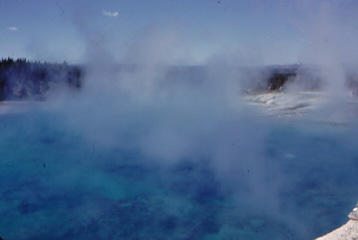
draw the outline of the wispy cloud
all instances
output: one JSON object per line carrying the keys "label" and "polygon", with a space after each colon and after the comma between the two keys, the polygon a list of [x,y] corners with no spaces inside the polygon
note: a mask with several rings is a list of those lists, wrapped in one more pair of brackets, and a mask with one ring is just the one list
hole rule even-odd
{"label": "wispy cloud", "polygon": [[17,31],[19,29],[17,27],[11,26],[13,27],[8,27],[8,30],[13,31]]}
{"label": "wispy cloud", "polygon": [[116,17],[120,14],[117,12],[112,12],[103,10],[102,13],[106,16],[112,17]]}

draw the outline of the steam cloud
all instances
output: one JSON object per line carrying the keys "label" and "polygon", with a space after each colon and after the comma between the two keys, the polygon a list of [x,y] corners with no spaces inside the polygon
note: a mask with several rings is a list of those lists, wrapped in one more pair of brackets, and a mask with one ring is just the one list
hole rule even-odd
{"label": "steam cloud", "polygon": [[[129,159],[134,163],[156,168],[160,183],[167,187],[175,181],[173,171],[178,169],[204,165],[203,169],[211,173],[215,190],[202,190],[207,194],[231,196],[235,206],[249,206],[255,214],[266,212],[272,216],[286,222],[297,235],[302,236],[315,230],[303,231],[302,226],[307,227],[302,220],[296,218],[284,211],[295,207],[291,200],[295,197],[286,193],[312,186],[313,193],[319,187],[329,189],[329,184],[335,184],[339,181],[352,182],[358,180],[354,174],[348,174],[345,179],[340,175],[338,180],[328,174],[326,183],[317,179],[321,166],[335,166],[335,161],[343,151],[345,143],[349,142],[347,157],[338,172],[350,171],[349,167],[354,161],[355,146],[358,141],[351,132],[348,139],[343,139],[342,134],[322,133],[310,125],[300,132],[285,122],[265,118],[259,110],[244,103],[240,94],[249,86],[259,84],[257,79],[266,79],[264,74],[251,75],[246,72],[241,60],[233,63],[231,56],[218,53],[208,60],[206,66],[189,66],[181,59],[183,65],[167,64],[176,60],[175,49],[180,48],[184,37],[178,29],[161,29],[148,27],[133,44],[122,60],[123,64],[118,64],[110,49],[104,41],[99,42],[95,31],[82,19],[75,19],[75,23],[84,40],[88,60],[85,64],[85,79],[83,88],[80,94],[68,93],[64,96],[50,99],[42,107],[57,117],[57,121],[49,124],[50,128],[61,122],[66,130],[78,138],[81,146],[78,151],[109,152],[135,152],[141,159]],[[314,24],[305,29],[306,24],[297,23],[308,42],[303,51],[301,63],[318,67],[317,77],[323,80],[323,88],[329,101],[329,109],[321,108],[315,113],[323,115],[333,111],[339,112],[347,102],[348,89],[345,84],[346,70],[354,57],[347,54],[344,37],[336,34],[341,28],[336,22],[329,7],[324,6],[317,16],[312,16]],[[106,164],[115,166],[129,160],[107,154],[111,156],[105,159],[79,158],[75,162],[85,166],[90,161],[99,166]],[[76,166],[59,178],[64,186],[70,185],[72,179],[78,180],[82,170]],[[105,16],[118,17],[118,12],[102,11]],[[336,143],[339,147],[336,152],[325,149]],[[290,85],[290,89],[306,90],[298,82],[298,86]],[[42,131],[36,127],[27,133],[32,135]],[[298,75],[297,80],[308,81],[303,73]],[[189,195],[196,195],[198,191],[188,189]],[[330,171],[323,167],[324,174]],[[331,142],[325,139],[333,138]],[[224,226],[221,231],[226,231]]]}
{"label": "steam cloud", "polygon": [[[297,183],[299,179],[291,179],[277,163],[276,157],[286,159],[290,156],[289,150],[283,150],[281,157],[269,154],[268,140],[278,127],[270,120],[259,117],[260,113],[243,103],[240,96],[247,77],[241,67],[233,63],[231,58],[210,59],[205,67],[190,68],[168,65],[172,58],[173,52],[181,41],[180,33],[172,30],[168,31],[148,28],[129,50],[123,61],[131,64],[119,67],[105,44],[95,45],[89,29],[84,35],[90,61],[86,65],[86,80],[82,94],[54,104],[56,111],[61,112],[71,130],[81,133],[89,143],[95,142],[98,149],[118,149],[137,152],[146,159],[143,163],[169,169],[185,161],[197,163],[205,162],[214,172],[215,177],[220,183],[222,192],[231,192],[241,204],[256,205],[258,209],[275,214],[279,213],[285,216],[281,209],[284,201],[280,196],[288,185]],[[336,26],[328,10],[324,8],[314,19],[314,24],[304,31],[310,41],[303,52],[301,63],[318,67],[318,77],[323,80],[323,89],[327,94],[329,109],[319,109],[319,114],[336,111],[346,103],[347,88],[344,84],[345,68],[341,65],[346,60],[343,47],[343,38],[335,34],[341,26]],[[163,178],[171,178],[170,172],[163,171]],[[119,14],[102,11],[106,15],[115,17]],[[80,27],[82,31],[89,28],[81,22]],[[254,77],[265,79],[264,74]],[[337,99],[342,100],[342,104],[337,104]],[[291,223],[298,226],[302,223]]]}

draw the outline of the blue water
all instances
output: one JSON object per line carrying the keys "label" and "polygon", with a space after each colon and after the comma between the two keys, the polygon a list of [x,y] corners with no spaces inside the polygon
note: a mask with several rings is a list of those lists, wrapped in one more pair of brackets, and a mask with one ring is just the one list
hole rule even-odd
{"label": "blue water", "polygon": [[[32,111],[25,113],[1,115],[0,120],[0,217],[0,235],[4,240],[73,239],[235,239],[312,239],[333,230],[347,221],[347,215],[358,198],[358,155],[356,126],[335,126],[314,123],[276,122],[264,123],[260,121],[249,124],[249,129],[240,127],[241,122],[218,126],[213,134],[203,135],[207,142],[198,145],[198,151],[186,151],[194,154],[177,154],[177,158],[166,161],[167,153],[157,154],[136,145],[138,134],[140,124],[134,124],[133,129],[120,130],[114,133],[121,135],[118,144],[101,145],[102,134],[97,140],[95,132],[90,137],[68,125],[60,115],[44,111]],[[222,137],[218,132],[235,137],[231,138]],[[264,131],[258,137],[256,131]],[[135,142],[127,145],[124,141]],[[171,146],[163,144],[163,149]],[[239,136],[245,130],[244,137]]]}

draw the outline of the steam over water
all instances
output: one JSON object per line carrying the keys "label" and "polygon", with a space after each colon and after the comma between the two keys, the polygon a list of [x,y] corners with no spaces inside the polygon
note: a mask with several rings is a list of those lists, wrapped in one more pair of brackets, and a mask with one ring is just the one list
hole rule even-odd
{"label": "steam over water", "polygon": [[240,94],[240,80],[245,75],[239,70],[228,67],[213,70],[212,66],[197,68],[183,67],[178,69],[149,66],[138,66],[133,69],[121,70],[105,66],[98,68],[88,66],[85,85],[79,94],[71,93],[39,103],[26,103],[23,112],[20,105],[0,116],[1,132],[0,141],[1,163],[1,217],[0,233],[4,239],[250,239],[311,239],[339,226],[347,220],[346,216],[356,201],[358,190],[354,186],[358,179],[356,123],[347,117],[344,123],[320,119],[316,112],[326,112],[324,107],[311,110],[301,117],[280,118],[280,112],[273,118],[266,115],[263,109],[247,104]]}
{"label": "steam over water", "polygon": [[[251,38],[242,38],[243,48],[253,45],[252,49],[240,52],[229,48],[215,53],[209,48],[217,44],[204,44],[196,38],[215,37],[215,31],[211,34],[194,35],[199,26],[207,21],[189,17],[183,21],[185,27],[193,22],[194,28],[181,32],[173,26],[147,27],[137,38],[123,30],[133,31],[122,20],[116,22],[102,21],[105,29],[91,29],[100,26],[81,4],[79,13],[67,9],[63,1],[57,1],[57,7],[66,23],[71,22],[77,28],[84,54],[84,78],[79,92],[61,88],[48,94],[45,101],[0,102],[0,238],[5,240],[122,239],[130,240],[191,239],[218,240],[241,239],[245,240],[270,239],[314,239],[340,226],[348,220],[347,216],[358,199],[358,160],[357,87],[357,29],[348,22],[354,22],[356,14],[337,20],[329,4],[312,4],[297,2],[289,10],[267,20],[274,25],[292,13],[299,16],[281,29],[294,27],[302,34],[287,32],[278,36],[302,36],[301,46],[287,52],[301,51],[299,58],[301,63],[288,66],[297,68],[283,87],[274,92],[267,92],[268,67],[258,67],[266,64],[271,59],[284,59],[281,41],[260,22],[251,18],[265,12],[260,10],[243,13],[243,18],[254,22],[252,27],[240,18],[224,18],[217,24],[209,19],[215,28],[230,35],[222,38],[218,45],[242,35],[240,31],[219,24],[236,19]],[[137,16],[137,11],[122,14],[115,11],[102,10],[100,14],[112,19]],[[126,54],[122,47],[114,48],[117,33],[110,29],[121,29],[120,36],[132,36],[120,42],[129,49]],[[229,6],[235,5],[233,17],[243,1],[233,1],[225,9],[232,14]],[[201,61],[199,67],[189,55],[191,47]],[[26,46],[36,52],[42,42]],[[185,3],[169,7],[174,12],[176,6],[186,11]],[[292,45],[288,40],[282,43],[288,49]],[[224,5],[224,1],[213,1],[217,6]],[[76,15],[72,20],[68,19],[72,12]],[[146,21],[145,14],[137,22]],[[286,66],[272,66],[281,69]],[[34,56],[42,56],[42,51]]]}

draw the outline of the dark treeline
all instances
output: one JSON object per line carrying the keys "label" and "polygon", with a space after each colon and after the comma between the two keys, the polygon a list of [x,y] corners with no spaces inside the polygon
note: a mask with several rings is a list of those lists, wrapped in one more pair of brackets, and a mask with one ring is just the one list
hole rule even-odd
{"label": "dark treeline", "polygon": [[[257,84],[255,85],[251,86],[254,92],[285,91],[288,89],[302,91],[319,91],[328,85],[330,80],[324,79],[330,76],[323,71],[329,71],[319,66],[301,65],[287,65],[285,66],[270,66],[262,68],[257,68],[249,69],[248,73],[251,73],[254,77],[250,78],[251,82]],[[338,85],[340,84],[350,91],[354,96],[358,96],[358,72],[355,68],[347,67],[341,69],[343,74],[342,78],[333,79]],[[260,80],[255,80],[255,73],[258,72],[262,74],[258,74]]]}
{"label": "dark treeline", "polygon": [[267,85],[267,90],[272,91],[281,90],[284,86],[288,80],[295,78],[297,73],[297,68],[289,68],[287,69],[275,69],[271,71],[267,80],[268,87]]}
{"label": "dark treeline", "polygon": [[[14,60],[10,58],[0,60],[0,101],[11,100],[23,100],[27,99],[40,100],[44,100],[53,93],[57,93],[65,88],[77,90],[83,86],[84,80],[84,68],[76,65],[69,65],[65,62],[61,63],[34,62],[23,59]],[[293,65],[287,65],[285,66],[275,66],[244,68],[238,70],[244,73],[243,77],[246,81],[242,86],[244,92],[257,92],[284,91],[288,83],[294,83],[299,90],[320,90],[323,81],[318,73],[320,68],[316,67]],[[168,68],[165,77],[169,81],[189,81],[192,83],[198,83],[205,81],[207,68],[204,66],[173,66]],[[346,74],[346,86],[351,89],[354,94],[358,96],[358,75],[356,71],[349,70]],[[131,65],[119,64],[116,70],[120,72],[135,72],[139,66]]]}
{"label": "dark treeline", "polygon": [[19,100],[28,99],[43,100],[50,91],[54,91],[58,88],[65,86],[73,89],[77,89],[81,88],[83,74],[83,70],[78,66],[69,65],[65,62],[61,64],[55,63],[49,63],[31,62],[24,59],[20,59],[14,60],[10,58],[2,59],[0,63],[0,101],[9,100]]}

